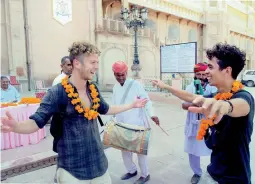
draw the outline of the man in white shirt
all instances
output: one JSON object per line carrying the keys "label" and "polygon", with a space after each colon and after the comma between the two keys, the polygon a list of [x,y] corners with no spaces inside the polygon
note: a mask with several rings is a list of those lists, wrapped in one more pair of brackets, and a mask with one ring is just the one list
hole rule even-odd
{"label": "man in white shirt", "polygon": [[10,85],[10,83],[9,79],[5,76],[1,76],[1,101],[2,103],[15,102],[19,102],[20,100],[20,95],[16,88],[15,87]]}
{"label": "man in white shirt", "polygon": [[[149,122],[148,120],[148,116],[157,124],[159,125],[159,120],[157,116],[152,116],[152,104],[147,93],[144,88],[139,82],[132,79],[127,79],[127,73],[128,67],[125,62],[120,61],[113,64],[112,69],[114,73],[115,77],[118,82],[114,85],[113,90],[113,105],[119,105],[125,92],[129,87],[130,83],[132,83],[129,91],[123,103],[128,103],[136,98],[147,98],[148,101],[145,107],[145,110],[141,109],[135,110],[137,109],[127,111],[116,115],[116,120],[119,122],[123,122],[134,125],[143,126],[147,127]],[[122,180],[126,180],[131,178],[137,175],[137,168],[132,158],[132,152],[122,151],[122,155],[125,166],[127,170],[127,173],[121,177]],[[138,154],[137,153],[139,165],[141,172],[141,177],[134,184],[142,184],[150,180],[150,177],[148,169],[148,163],[147,156]]]}
{"label": "man in white shirt", "polygon": [[72,66],[69,56],[66,56],[62,58],[61,61],[61,65],[60,65],[62,69],[61,72],[62,73],[58,75],[54,80],[52,86],[53,86],[61,82],[63,78],[65,78],[66,75],[69,75],[67,76],[71,75],[72,71]]}
{"label": "man in white shirt", "polygon": [[[54,80],[52,86],[57,85],[55,84],[61,83],[62,79],[66,77],[68,74],[68,76],[71,75],[72,71],[72,64],[70,60],[69,56],[66,56],[62,58],[61,61],[61,65],[60,65],[62,69],[61,72],[62,73],[58,75]],[[57,182],[56,176],[57,177],[55,174],[54,183],[58,183]]]}

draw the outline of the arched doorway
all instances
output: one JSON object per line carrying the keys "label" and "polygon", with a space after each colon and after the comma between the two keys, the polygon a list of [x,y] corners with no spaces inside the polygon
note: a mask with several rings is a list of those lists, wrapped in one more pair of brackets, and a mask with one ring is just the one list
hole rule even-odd
{"label": "arched doorway", "polygon": [[118,48],[111,48],[107,50],[102,54],[102,63],[100,66],[100,75],[99,77],[102,82],[102,84],[107,85],[112,85],[116,83],[116,80],[113,74],[112,70],[112,66],[114,62],[119,61],[126,61],[125,52]]}

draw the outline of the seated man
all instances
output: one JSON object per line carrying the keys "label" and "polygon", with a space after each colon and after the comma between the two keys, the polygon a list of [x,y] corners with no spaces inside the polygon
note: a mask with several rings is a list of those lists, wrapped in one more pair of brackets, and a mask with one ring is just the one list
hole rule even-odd
{"label": "seated man", "polygon": [[5,103],[8,102],[16,102],[20,101],[20,95],[16,88],[11,85],[10,84],[9,79],[5,76],[1,76],[1,102]]}

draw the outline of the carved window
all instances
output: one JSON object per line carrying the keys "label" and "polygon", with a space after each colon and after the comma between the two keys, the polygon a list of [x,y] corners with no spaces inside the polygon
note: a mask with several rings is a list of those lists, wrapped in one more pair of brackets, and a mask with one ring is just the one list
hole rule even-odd
{"label": "carved window", "polygon": [[170,25],[168,29],[168,39],[171,40],[179,40],[180,34],[180,27],[179,26],[174,24],[175,25]]}
{"label": "carved window", "polygon": [[195,29],[191,29],[190,31],[189,29],[188,38],[189,42],[193,42],[197,41],[197,31]]}
{"label": "carved window", "polygon": [[150,19],[146,20],[146,27],[151,29],[152,32],[156,32],[156,23],[152,20],[148,20]]}

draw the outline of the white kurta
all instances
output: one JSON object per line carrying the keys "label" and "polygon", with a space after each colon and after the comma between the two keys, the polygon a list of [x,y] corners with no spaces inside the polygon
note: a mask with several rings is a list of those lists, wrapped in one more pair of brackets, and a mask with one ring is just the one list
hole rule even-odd
{"label": "white kurta", "polygon": [[[134,125],[135,125],[148,127],[149,123],[149,119],[153,114],[152,108],[152,104],[147,93],[141,83],[132,79],[127,79],[122,87],[119,83],[116,83],[113,89],[113,104],[118,105],[120,105],[122,98],[124,94],[128,88],[129,84],[133,81],[133,83],[129,91],[123,104],[128,104],[134,102],[135,98],[139,97],[140,98],[147,98],[148,100],[147,104],[146,104],[145,108],[140,108],[132,109],[128,111],[118,114],[116,114],[116,121]],[[133,173],[137,171],[137,168],[132,158],[133,153],[125,151],[122,151],[122,155],[125,167],[126,167],[128,173]],[[149,175],[147,155],[143,155],[137,154],[138,158],[138,161],[141,172],[141,176],[143,177],[147,177]]]}
{"label": "white kurta", "polygon": [[57,76],[54,80],[52,86],[56,85],[57,84],[62,82],[62,79],[66,77],[67,75],[63,72]]}
{"label": "white kurta", "polygon": [[[197,156],[207,156],[211,154],[211,150],[206,147],[204,140],[202,140],[200,141],[196,139],[197,131],[198,133],[200,123],[197,120],[197,113],[187,112],[187,117],[185,127],[185,136],[184,151],[190,154]],[[217,88],[209,85],[208,83],[205,88],[205,90],[204,95],[207,96],[211,94],[213,94],[217,92]],[[195,94],[196,90],[193,82],[187,86],[186,91]],[[201,116],[202,119],[205,116]]]}
{"label": "white kurta", "polygon": [[147,104],[146,104],[145,108],[138,108],[132,109],[128,111],[117,114],[116,115],[116,120],[119,122],[123,122],[129,124],[141,126],[145,126],[147,127],[149,122],[148,117],[149,119],[152,115],[153,117],[152,107],[152,103],[149,98],[148,94],[145,90],[141,83],[132,79],[127,79],[122,87],[119,83],[115,84],[113,88],[113,104],[118,105],[120,105],[122,98],[130,83],[133,81],[133,83],[129,91],[123,104],[128,104],[134,102],[135,98],[139,97],[142,98],[147,98],[148,100]]}

